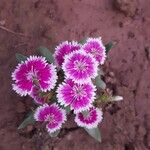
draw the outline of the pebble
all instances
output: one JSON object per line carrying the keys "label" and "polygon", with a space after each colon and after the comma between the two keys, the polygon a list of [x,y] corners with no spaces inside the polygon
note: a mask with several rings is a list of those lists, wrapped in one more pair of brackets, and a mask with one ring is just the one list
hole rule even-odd
{"label": "pebble", "polygon": [[67,135],[67,140],[70,140],[68,141],[72,140],[72,135],[70,134]]}
{"label": "pebble", "polygon": [[146,56],[149,61],[150,59],[150,48],[148,47],[146,47],[145,50]]}
{"label": "pebble", "polygon": [[33,125],[28,125],[27,128],[27,132],[31,132],[34,128]]}
{"label": "pebble", "polygon": [[6,22],[5,20],[0,20],[0,25],[4,26]]}
{"label": "pebble", "polygon": [[139,6],[137,0],[131,0],[133,1],[129,0],[114,0],[114,5],[116,8],[127,16],[133,17],[134,16],[135,16],[137,9]]}

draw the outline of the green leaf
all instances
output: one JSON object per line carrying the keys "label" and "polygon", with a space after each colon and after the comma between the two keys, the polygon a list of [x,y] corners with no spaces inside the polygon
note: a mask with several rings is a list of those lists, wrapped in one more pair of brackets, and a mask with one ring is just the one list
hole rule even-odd
{"label": "green leaf", "polygon": [[52,138],[57,137],[60,132],[60,130],[58,130],[54,132],[49,134]]}
{"label": "green leaf", "polygon": [[69,114],[71,110],[70,107],[71,106],[68,106],[64,108],[67,114]]}
{"label": "green leaf", "polygon": [[25,61],[27,58],[28,57],[21,54],[17,53],[16,54],[16,60],[17,58],[18,62]]}
{"label": "green leaf", "polygon": [[19,125],[18,129],[22,129],[29,125],[30,124],[34,124],[36,122],[33,115],[34,115],[34,112],[31,112],[27,118]]}
{"label": "green leaf", "polygon": [[110,50],[111,49],[118,43],[114,41],[112,42],[110,42],[105,45],[106,51],[107,54]]}
{"label": "green leaf", "polygon": [[104,72],[102,68],[99,68],[98,73],[100,76],[104,76]]}
{"label": "green leaf", "polygon": [[41,55],[45,57],[48,62],[53,63],[54,63],[54,61],[53,54],[45,47],[42,46],[37,49],[38,51],[38,53],[39,51]]}
{"label": "green leaf", "polygon": [[82,112],[83,116],[86,117],[89,115],[89,111],[87,110],[83,111]]}
{"label": "green leaf", "polygon": [[95,78],[95,83],[97,88],[100,88],[104,90],[105,88],[106,90],[106,85],[104,81],[98,76]]}
{"label": "green leaf", "polygon": [[82,39],[84,40],[80,40],[79,43],[83,45],[84,44],[85,44],[87,39]]}
{"label": "green leaf", "polygon": [[110,96],[107,94],[105,93],[101,95],[100,96],[97,100],[98,101],[105,103],[110,101]]}
{"label": "green leaf", "polygon": [[97,127],[98,128],[94,128],[90,129],[84,128],[87,133],[92,137],[98,141],[101,142],[101,136],[99,128]]}

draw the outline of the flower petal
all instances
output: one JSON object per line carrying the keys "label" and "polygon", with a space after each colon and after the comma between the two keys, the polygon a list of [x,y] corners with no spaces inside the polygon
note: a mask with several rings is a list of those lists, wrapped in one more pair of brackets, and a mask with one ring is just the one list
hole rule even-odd
{"label": "flower petal", "polygon": [[102,120],[102,111],[100,109],[92,107],[91,109],[90,107],[90,111],[89,109],[87,113],[85,116],[83,112],[77,113],[75,118],[75,122],[79,125],[78,126],[84,127],[89,129],[94,128],[96,128],[98,126],[98,122],[99,124]]}

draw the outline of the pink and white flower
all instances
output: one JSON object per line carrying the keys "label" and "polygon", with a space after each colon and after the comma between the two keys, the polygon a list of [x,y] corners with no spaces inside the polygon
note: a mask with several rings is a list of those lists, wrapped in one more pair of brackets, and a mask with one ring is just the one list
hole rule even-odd
{"label": "pink and white flower", "polygon": [[84,49],[86,53],[91,53],[98,62],[100,64],[104,64],[104,62],[106,58],[106,51],[105,47],[102,42],[101,37],[97,38],[88,38],[86,42],[83,46],[83,50]]}
{"label": "pink and white flower", "polygon": [[62,66],[62,68],[67,78],[72,79],[74,82],[82,84],[82,83],[86,83],[91,81],[91,78],[95,78],[98,74],[98,64],[97,62],[91,54],[87,54],[81,50],[79,51],[75,51],[65,56],[65,60]]}
{"label": "pink and white flower", "polygon": [[74,110],[75,113],[80,112],[86,110],[91,107],[93,102],[95,99],[95,93],[96,89],[94,85],[90,82],[82,84],[80,84],[76,83],[69,79],[64,82],[65,83],[60,84],[56,92],[57,92],[57,96],[58,102],[62,105],[66,106],[70,106],[71,109]]}
{"label": "pink and white flower", "polygon": [[48,91],[54,88],[56,83],[57,79],[56,67],[52,64],[48,64],[44,57],[35,56],[31,56],[24,62],[19,63],[15,70],[12,74],[12,78],[14,81],[13,88],[16,92],[22,96],[26,96],[27,94],[31,94],[32,89],[35,85],[37,86],[44,92]]}
{"label": "pink and white flower", "polygon": [[92,107],[93,108],[91,108],[85,112],[81,112],[76,114],[75,118],[75,122],[76,122],[78,126],[84,127],[89,129],[96,128],[100,122],[101,122],[103,117],[102,116],[103,113],[102,112],[100,109]]}
{"label": "pink and white flower", "polygon": [[67,41],[63,42],[56,47],[54,55],[55,61],[55,62],[57,65],[57,66],[61,67],[63,62],[64,62],[64,59],[65,55],[66,55],[74,51],[76,51],[80,49],[81,47],[82,46],[78,43],[74,41],[70,42]]}
{"label": "pink and white flower", "polygon": [[35,86],[32,88],[32,90],[30,96],[32,97],[37,104],[44,104],[45,102],[45,100],[43,96],[42,97],[42,92],[39,87]]}
{"label": "pink and white flower", "polygon": [[62,125],[66,120],[66,114],[65,110],[61,109],[57,104],[47,105],[49,104],[45,104],[42,106],[38,107],[34,115],[34,117],[36,121],[45,122],[47,123],[46,127],[48,132],[51,133],[52,133],[58,130],[62,127]]}

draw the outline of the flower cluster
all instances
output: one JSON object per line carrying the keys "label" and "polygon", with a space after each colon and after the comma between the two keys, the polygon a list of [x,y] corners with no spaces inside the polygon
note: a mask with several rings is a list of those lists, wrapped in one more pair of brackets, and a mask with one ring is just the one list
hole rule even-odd
{"label": "flower cluster", "polygon": [[[102,119],[102,111],[97,108],[93,107],[93,103],[96,98],[96,88],[92,81],[98,74],[98,66],[104,63],[106,57],[106,53],[105,48],[102,43],[101,38],[88,38],[84,45],[77,47],[79,48],[75,50],[65,51],[64,55],[61,54],[65,47],[69,46],[68,42],[67,44],[67,41],[65,45],[64,43],[62,49],[60,44],[57,49],[54,55],[55,57],[57,54],[56,61],[57,63],[59,60],[63,60],[62,65],[62,70],[64,71],[65,77],[65,81],[61,84],[58,87],[56,93],[57,91],[57,97],[59,104],[65,107],[69,106],[72,111],[76,114],[75,121],[79,126],[87,128],[93,128],[97,127],[98,123],[100,123]],[[75,44],[78,45],[80,44]]]}
{"label": "flower cluster", "polygon": [[[88,38],[83,45],[78,43],[74,41],[70,42],[67,41],[60,44],[56,47],[54,55],[55,64],[50,64],[46,61],[45,57],[37,56],[31,56],[24,61],[20,62],[12,74],[12,78],[14,82],[12,85],[15,91],[22,96],[28,95],[32,97],[37,104],[42,105],[37,108],[35,112],[34,117],[36,121],[45,122],[47,123],[46,127],[49,133],[55,132],[61,128],[63,123],[66,121],[66,116],[65,107],[69,107],[75,115],[75,121],[78,126],[84,127],[89,129],[96,128],[102,119],[102,113],[101,109],[95,107],[93,103],[96,98],[96,88],[93,83],[93,79],[95,79],[98,74],[98,67],[104,63],[106,56],[106,52],[105,48],[102,43],[101,38]],[[59,79],[58,74],[59,70],[63,70],[64,80],[61,84],[56,84]],[[49,93],[53,91],[53,95],[57,97],[56,98],[54,103],[49,100]]]}

